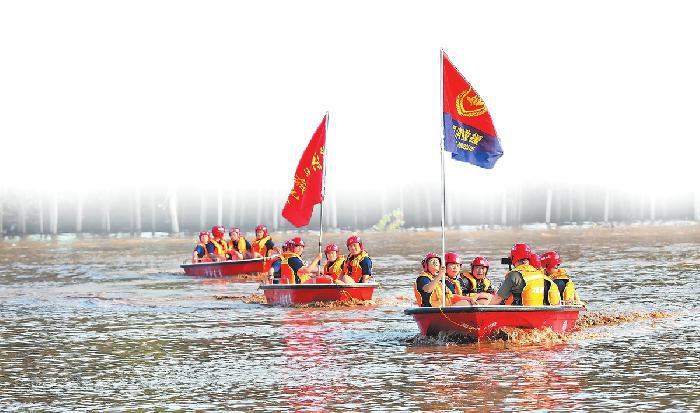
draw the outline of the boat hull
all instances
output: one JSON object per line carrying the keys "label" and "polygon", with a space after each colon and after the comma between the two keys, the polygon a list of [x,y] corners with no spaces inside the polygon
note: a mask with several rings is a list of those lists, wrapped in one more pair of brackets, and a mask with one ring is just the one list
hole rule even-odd
{"label": "boat hull", "polygon": [[573,332],[580,311],[585,309],[581,306],[517,306],[489,305],[487,306],[478,306],[462,307],[458,306],[437,308],[427,307],[406,309],[404,313],[413,316],[422,334],[426,336],[435,336],[441,332],[448,333],[455,333],[479,340],[487,339],[495,330],[506,327],[529,329],[549,328],[558,333]]}
{"label": "boat hull", "polygon": [[183,264],[180,266],[188,276],[205,277],[237,276],[242,279],[249,279],[252,281],[259,281],[266,278],[266,275],[272,263],[271,259],[257,258],[253,259],[220,262]]}
{"label": "boat hull", "polygon": [[259,289],[262,289],[268,304],[275,305],[300,305],[315,302],[348,301],[353,300],[369,300],[372,298],[374,289],[380,285],[376,283],[360,283],[349,285],[325,284],[283,284],[261,285]]}

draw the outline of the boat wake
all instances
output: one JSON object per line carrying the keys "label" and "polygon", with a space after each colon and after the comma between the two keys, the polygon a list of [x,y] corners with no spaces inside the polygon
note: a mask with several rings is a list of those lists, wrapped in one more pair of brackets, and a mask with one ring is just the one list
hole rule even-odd
{"label": "boat wake", "polygon": [[634,312],[614,314],[608,313],[597,313],[591,312],[579,314],[580,315],[575,325],[579,328],[588,328],[596,326],[609,325],[613,325],[643,320],[652,320],[666,318],[674,316],[674,313],[663,311],[652,311],[650,312]]}

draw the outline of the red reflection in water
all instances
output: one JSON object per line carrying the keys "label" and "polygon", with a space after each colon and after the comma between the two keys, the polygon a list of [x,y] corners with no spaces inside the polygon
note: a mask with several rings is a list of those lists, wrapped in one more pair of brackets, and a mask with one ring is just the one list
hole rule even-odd
{"label": "red reflection in water", "polygon": [[[290,382],[283,384],[282,389],[283,394],[288,395],[294,410],[315,411],[323,411],[348,401],[348,392],[355,391],[342,382],[335,382],[332,377],[321,375],[314,375],[314,372],[323,371],[331,372],[337,369],[337,357],[341,357],[347,351],[338,344],[337,339],[336,328],[326,326],[324,318],[329,312],[315,311],[304,309],[290,309],[285,314],[282,323],[286,335],[283,340],[285,352],[290,358],[286,367],[291,370],[289,376],[293,378]],[[370,319],[362,319],[342,320],[346,322],[368,322]],[[336,323],[340,319],[332,318]]]}
{"label": "red reflection in water", "polygon": [[[420,353],[438,353],[447,363],[447,367],[444,371],[444,380],[436,380],[425,389],[441,396],[425,404],[421,403],[421,408],[426,410],[475,409],[491,407],[506,407],[510,410],[565,409],[575,408],[578,404],[568,396],[581,393],[581,385],[576,377],[565,376],[561,374],[572,367],[570,361],[558,354],[566,345],[545,348],[529,346],[505,349],[502,343],[487,343],[482,344],[436,347],[413,348],[409,351]],[[459,368],[460,363],[455,362],[461,358],[470,359],[470,368]]]}

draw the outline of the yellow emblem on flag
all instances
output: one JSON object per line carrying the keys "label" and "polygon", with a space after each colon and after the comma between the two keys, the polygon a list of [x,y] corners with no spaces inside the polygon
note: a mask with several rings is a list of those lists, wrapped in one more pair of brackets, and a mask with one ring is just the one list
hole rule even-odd
{"label": "yellow emblem on flag", "polygon": [[[467,117],[475,117],[486,113],[487,109],[483,100],[474,92],[470,85],[469,89],[463,91],[456,96],[456,108],[459,115]],[[464,105],[466,99],[468,105]],[[468,95],[473,92],[472,96]]]}

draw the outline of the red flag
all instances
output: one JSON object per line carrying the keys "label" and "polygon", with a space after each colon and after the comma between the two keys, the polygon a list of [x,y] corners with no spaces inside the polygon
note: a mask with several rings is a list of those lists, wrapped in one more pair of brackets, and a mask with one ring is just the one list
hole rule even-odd
{"label": "red flag", "polygon": [[296,227],[308,225],[313,211],[314,205],[322,202],[323,198],[322,191],[327,114],[313,135],[300,160],[294,176],[294,184],[281,215]]}
{"label": "red flag", "polygon": [[443,81],[443,113],[444,149],[452,154],[452,159],[473,164],[488,169],[493,168],[497,160],[504,154],[489,112],[484,102],[471,85],[450,62],[446,54],[442,51]]}

